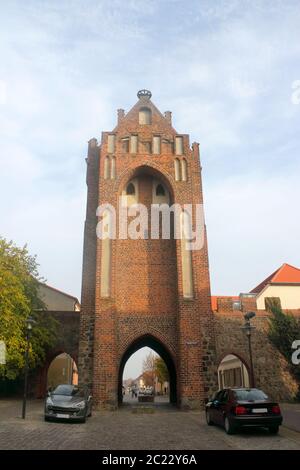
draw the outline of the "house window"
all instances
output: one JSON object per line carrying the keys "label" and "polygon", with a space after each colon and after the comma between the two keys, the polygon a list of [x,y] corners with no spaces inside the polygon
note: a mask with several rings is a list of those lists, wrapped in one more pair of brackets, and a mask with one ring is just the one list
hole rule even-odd
{"label": "house window", "polygon": [[161,152],[161,140],[159,136],[153,136],[153,154],[160,154]]}
{"label": "house window", "polygon": [[273,307],[281,309],[281,301],[279,297],[265,297],[264,301],[265,303],[265,310],[271,312]]}
{"label": "house window", "polygon": [[142,125],[151,124],[151,110],[148,108],[141,108],[139,112],[139,124]]}

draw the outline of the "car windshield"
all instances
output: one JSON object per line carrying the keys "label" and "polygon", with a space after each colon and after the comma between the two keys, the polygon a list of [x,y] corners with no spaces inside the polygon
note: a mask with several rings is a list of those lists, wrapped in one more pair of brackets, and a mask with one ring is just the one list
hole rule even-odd
{"label": "car windshield", "polygon": [[84,392],[77,387],[72,385],[58,385],[52,393],[54,394],[52,395],[74,396],[84,396]]}
{"label": "car windshield", "polygon": [[245,389],[241,390],[234,390],[234,394],[237,400],[242,401],[257,401],[264,400],[268,399],[268,397],[265,393],[260,390],[256,389]]}

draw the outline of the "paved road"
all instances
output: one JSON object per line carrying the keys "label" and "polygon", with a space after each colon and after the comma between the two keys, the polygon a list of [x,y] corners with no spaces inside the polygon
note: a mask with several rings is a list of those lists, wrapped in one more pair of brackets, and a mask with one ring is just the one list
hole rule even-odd
{"label": "paved road", "polygon": [[281,408],[283,416],[283,418],[285,426],[292,430],[297,431],[300,433],[300,403],[298,404],[281,404]]}
{"label": "paved road", "polygon": [[223,429],[214,426],[209,428],[206,424],[203,412],[183,412],[176,409],[159,406],[153,410],[129,406],[115,412],[94,412],[85,424],[43,422],[43,403],[37,400],[29,403],[27,418],[24,422],[20,417],[21,402],[9,400],[0,400],[0,449],[103,449],[107,450],[126,449],[140,449],[145,450],[164,449],[173,450],[184,449],[207,450],[229,449],[300,449],[300,434],[281,427],[279,436],[270,436],[267,431],[245,431],[240,434],[232,436],[226,435]]}

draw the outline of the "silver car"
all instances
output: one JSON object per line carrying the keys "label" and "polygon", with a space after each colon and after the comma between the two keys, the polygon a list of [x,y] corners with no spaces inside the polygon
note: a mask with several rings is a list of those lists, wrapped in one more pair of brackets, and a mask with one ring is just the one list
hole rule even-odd
{"label": "silver car", "polygon": [[80,389],[78,386],[66,384],[60,384],[53,391],[49,392],[45,404],[45,421],[56,419],[60,419],[76,421],[85,422],[86,418],[87,417],[91,416],[92,410],[92,398],[87,389]]}

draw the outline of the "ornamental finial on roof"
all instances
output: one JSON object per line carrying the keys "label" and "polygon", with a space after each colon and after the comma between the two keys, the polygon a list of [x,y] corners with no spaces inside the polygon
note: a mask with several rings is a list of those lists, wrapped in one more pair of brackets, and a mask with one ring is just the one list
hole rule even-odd
{"label": "ornamental finial on roof", "polygon": [[143,89],[141,90],[139,90],[137,94],[138,98],[141,99],[150,100],[152,95],[152,94],[149,90]]}

